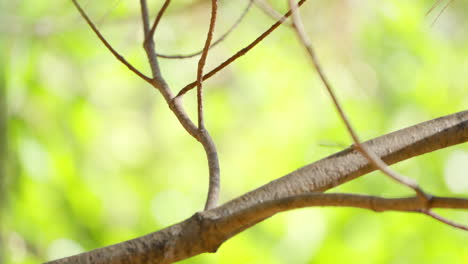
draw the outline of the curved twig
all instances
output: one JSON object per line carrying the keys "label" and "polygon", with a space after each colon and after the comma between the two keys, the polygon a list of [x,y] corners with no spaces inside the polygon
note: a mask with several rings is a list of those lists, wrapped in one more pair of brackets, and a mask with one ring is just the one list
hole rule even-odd
{"label": "curved twig", "polygon": [[[197,101],[198,123],[198,129],[204,138],[211,138],[208,132],[205,128],[204,122],[203,103],[203,79],[202,81],[203,72],[206,61],[211,44],[216,23],[217,15],[217,0],[212,0],[211,17],[208,31],[202,55],[198,63],[197,72]],[[220,171],[217,152],[213,141],[208,144],[202,144],[211,147],[207,150],[205,146],[207,154],[209,169],[209,188],[205,207],[205,211],[216,206],[219,197]],[[210,155],[209,153],[214,153]]]}

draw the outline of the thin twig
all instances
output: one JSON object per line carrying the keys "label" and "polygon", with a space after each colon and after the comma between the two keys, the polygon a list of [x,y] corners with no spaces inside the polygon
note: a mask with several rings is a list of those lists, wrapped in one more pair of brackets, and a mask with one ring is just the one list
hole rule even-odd
{"label": "thin twig", "polygon": [[[156,55],[155,54],[154,42],[153,38],[147,38],[150,34],[149,19],[148,9],[146,0],[140,0],[141,12],[142,21],[143,29],[143,46],[147,55],[149,62],[151,70],[152,70],[153,80],[157,80],[156,81],[158,85],[157,88],[161,90],[164,85],[162,84],[164,81],[162,77]],[[158,12],[162,15],[164,7]],[[164,95],[164,91],[161,91]],[[165,91],[166,93],[170,91]],[[157,25],[157,23],[154,24]]]}
{"label": "thin twig", "polygon": [[371,162],[384,173],[396,181],[411,188],[422,197],[426,197],[425,193],[419,188],[415,182],[402,176],[401,176],[389,169],[387,165],[377,156],[366,149],[362,144],[357,134],[353,128],[336,95],[328,79],[325,74],[313,49],[311,41],[307,38],[299,12],[296,5],[292,0],[288,0],[291,8],[294,11],[292,16],[293,22],[293,26],[298,37],[309,55],[313,64],[333,103],[340,117],[344,123],[348,131],[351,136],[357,150],[361,152]]}
{"label": "thin twig", "polygon": [[138,70],[132,65],[122,56],[116,51],[104,37],[97,28],[92,21],[81,7],[77,1],[78,0],[72,0],[73,3],[79,12],[80,14],[85,20],[97,36],[110,52],[122,63],[130,70],[147,82],[151,83],[151,78],[148,77],[142,73]]}
{"label": "thin twig", "polygon": [[[280,20],[275,23],[267,30],[257,38],[250,44],[236,53],[225,61],[209,72],[203,76],[203,81],[211,77],[224,68],[240,57],[244,55],[258,44],[263,40],[284,22],[291,14],[291,10],[289,10]],[[178,98],[183,95],[192,89],[196,86],[196,80],[183,88],[177,95]],[[298,6],[301,6],[306,0],[301,0],[298,2]]]}
{"label": "thin twig", "polygon": [[453,227],[467,231],[468,231],[468,226],[463,225],[455,222],[451,220],[445,218],[434,212],[430,210],[423,210],[423,213],[431,217],[436,220]]}
{"label": "thin twig", "polygon": [[[253,0],[253,1],[258,8],[263,11],[266,15],[275,20],[277,20],[281,19],[282,15],[277,11],[273,8],[269,2],[264,0]],[[283,24],[288,26],[291,27],[292,27],[292,25],[289,21],[285,21]]]}
{"label": "thin twig", "polygon": [[[203,72],[206,61],[213,36],[214,30],[216,25],[217,13],[217,0],[211,0],[212,4],[211,13],[210,23],[205,43],[201,57],[198,63],[197,74],[197,96],[198,128],[201,134],[209,134],[205,129],[204,121],[203,104],[203,79],[202,81]],[[209,189],[207,198],[205,206],[205,210],[207,210],[215,207],[217,203],[219,191],[219,177],[219,167],[217,163],[217,156],[216,149],[212,148],[216,155],[215,156],[207,155],[209,167]],[[214,170],[211,166],[217,166],[218,170]],[[211,161],[215,157],[215,162]]]}
{"label": "thin twig", "polygon": [[[241,22],[247,14],[251,7],[254,0],[249,0],[248,4],[239,17],[228,30],[215,41],[211,44],[210,49],[214,47],[218,44],[222,42],[225,38],[233,32]],[[195,52],[183,55],[168,55],[157,53],[155,54],[159,57],[167,59],[183,59],[192,58],[202,54],[203,50],[202,48],[202,50]]]}
{"label": "thin twig", "polygon": [[437,0],[426,13],[425,15],[427,16],[437,7],[438,7],[443,0]]}
{"label": "thin twig", "polygon": [[110,14],[118,7],[122,0],[114,0],[114,3],[113,3],[111,8],[108,9],[106,13],[99,18],[96,23],[96,25],[101,26]]}
{"label": "thin twig", "polygon": [[197,71],[197,94],[198,116],[198,128],[203,131],[204,127],[203,103],[203,82],[202,77],[204,68],[213,36],[214,30],[216,24],[217,12],[217,0],[212,0],[212,5],[210,23],[209,28],[206,39],[202,54],[200,59],[199,59]]}
{"label": "thin twig", "polygon": [[431,24],[432,27],[437,21],[440,17],[441,15],[454,0],[451,0],[447,2],[447,3],[438,14],[434,20]]}
{"label": "thin twig", "polygon": [[[386,175],[398,182],[414,190],[419,198],[427,205],[430,205],[432,197],[423,191],[421,187],[413,180],[405,177],[390,169],[388,165],[379,157],[373,152],[368,150],[361,142],[357,134],[351,124],[339,102],[337,97],[321,66],[310,41],[307,37],[298,9],[298,8],[292,0],[288,0],[293,13],[292,17],[293,21],[293,25],[298,37],[303,45],[306,49],[319,76],[333,102],[333,103],[353,140],[356,149],[372,164]],[[431,211],[429,215],[441,221],[445,220],[444,218]],[[445,219],[446,223],[450,223],[451,222]]]}
{"label": "thin twig", "polygon": [[153,38],[155,31],[164,13],[169,5],[171,1],[172,0],[165,0],[164,4],[163,5],[159,11],[154,21],[150,31],[149,31],[148,35],[145,36],[145,41],[146,43],[148,38]]}

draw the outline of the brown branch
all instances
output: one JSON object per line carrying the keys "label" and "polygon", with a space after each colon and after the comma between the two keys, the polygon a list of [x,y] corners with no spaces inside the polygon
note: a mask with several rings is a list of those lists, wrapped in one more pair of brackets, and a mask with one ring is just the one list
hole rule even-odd
{"label": "brown branch", "polygon": [[[144,263],[173,263],[206,252],[215,252],[220,245],[233,236],[258,223],[278,213],[300,208],[321,206],[348,207],[366,209],[379,212],[391,211],[410,212],[418,212],[426,205],[417,197],[397,198],[393,199],[362,195],[333,193],[328,194],[320,193],[310,193],[266,201],[261,201],[244,208],[227,208],[223,206],[196,214],[187,220],[146,236],[104,248],[74,256],[50,262],[48,264],[73,263],[89,263],[92,258],[93,264],[108,263],[131,263],[135,264]],[[441,197],[434,197],[431,208],[468,209],[468,199]]]}
{"label": "brown branch", "polygon": [[[143,29],[143,47],[147,55],[150,66],[152,72],[153,80],[152,84],[156,83],[157,87],[156,88],[160,90],[163,95],[166,93],[170,93],[168,85],[163,85],[165,82],[162,77],[157,59],[155,52],[154,42],[153,38],[149,38],[150,34],[149,19],[148,9],[146,0],[140,0],[141,13]],[[162,15],[163,8],[158,13]],[[157,23],[154,24],[157,25]]]}
{"label": "brown branch", "polygon": [[196,139],[199,140],[199,134],[196,126],[190,119],[184,109],[180,100],[175,100],[174,96],[168,85],[162,76],[160,72],[159,65],[155,53],[154,42],[153,38],[145,38],[150,34],[149,23],[149,18],[147,5],[146,0],[140,0],[141,8],[142,19],[143,29],[143,35],[145,39],[143,45],[145,51],[152,71],[153,77],[151,81],[151,85],[155,88],[160,91],[167,103],[172,112],[174,113],[181,124],[188,133]]}
{"label": "brown branch", "polygon": [[[198,123],[198,130],[202,133],[209,137],[209,133],[205,128],[204,122],[203,103],[203,79],[202,81],[203,72],[206,61],[213,36],[214,30],[216,25],[217,11],[217,0],[212,0],[211,17],[208,31],[205,43],[201,57],[198,63],[197,72],[197,101]],[[218,157],[214,143],[211,140],[210,149],[205,149],[207,153],[214,152],[214,155],[207,155],[209,168],[209,189],[205,206],[205,210],[207,210],[215,207],[219,198],[219,192],[220,174]]]}
{"label": "brown branch", "polygon": [[[203,81],[211,77],[218,72],[227,66],[240,57],[244,55],[258,44],[263,40],[277,28],[291,15],[291,11],[288,11],[280,20],[275,23],[267,30],[263,33],[250,44],[236,53],[225,61],[209,72],[203,76]],[[196,86],[196,80],[183,88],[177,95],[178,98],[183,95],[192,89]],[[307,0],[300,0],[297,5],[300,6]]]}
{"label": "brown branch", "polygon": [[[342,107],[329,81],[325,74],[313,49],[312,45],[305,32],[298,8],[292,0],[288,0],[290,7],[293,12],[292,16],[293,22],[293,26],[301,42],[306,49],[313,64],[332,101],[353,140],[356,149],[372,163],[377,168],[392,179],[414,190],[420,199],[428,205],[431,203],[432,196],[428,194],[413,180],[405,177],[390,169],[388,165],[374,153],[367,149],[361,142],[356,132],[353,128]],[[431,211],[423,212],[442,222],[461,229],[465,229],[466,227],[455,223],[442,217]]]}
{"label": "brown branch", "polygon": [[423,213],[435,219],[436,220],[441,222],[445,224],[453,227],[459,229],[463,230],[468,231],[468,226],[457,223],[451,220],[445,218],[437,214],[430,210],[422,210]]}
{"label": "brown branch", "polygon": [[[276,20],[282,19],[281,18],[281,14],[273,8],[269,2],[265,0],[253,0],[256,6],[268,16],[273,19]],[[292,27],[292,25],[289,21],[285,21],[283,24],[288,26],[291,27]]]}
{"label": "brown branch", "polygon": [[[251,204],[247,207],[237,208],[229,208],[229,214],[225,207],[230,207],[224,205],[218,208],[214,209],[212,214],[208,215],[210,219],[225,218],[217,223],[218,227],[221,225],[233,226],[239,228],[236,224],[240,221],[244,222],[243,225],[248,226],[280,212],[301,208],[321,206],[322,207],[351,207],[371,210],[378,212],[392,211],[409,212],[420,212],[425,210],[426,203],[422,201],[418,196],[402,198],[386,198],[374,196],[354,194],[336,193],[307,193],[303,194],[290,196],[261,201],[255,204]],[[468,209],[468,199],[447,197],[433,197],[432,202],[429,209],[435,208],[456,209]],[[462,229],[466,227],[461,225],[456,227]],[[208,210],[207,214],[212,213]],[[430,216],[433,215],[426,213]]]}
{"label": "brown branch", "polygon": [[[131,240],[59,260],[49,262],[49,264],[66,263],[91,263],[95,264],[104,263],[170,263],[206,252],[215,252],[221,243],[240,232],[280,211],[307,206],[350,206],[379,211],[417,211],[425,208],[428,204],[417,197],[394,199],[376,198],[354,195],[311,193],[321,192],[375,170],[374,166],[351,147],[314,163],[310,164],[216,208],[196,214],[189,219],[156,232]],[[363,143],[387,163],[391,164],[443,148],[468,141],[468,110],[432,120],[382,136]],[[434,197],[427,208],[451,208],[468,209],[468,199]]]}
{"label": "brown branch", "polygon": [[181,98],[174,97],[167,83],[161,75],[155,51],[153,38],[145,38],[150,35],[148,10],[146,0],[140,0],[143,28],[145,40],[143,45],[153,74],[153,78],[151,81],[152,86],[161,92],[169,107],[176,116],[181,124],[188,133],[201,143],[205,151],[207,157],[209,170],[209,185],[207,199],[207,203],[205,204],[205,208],[210,208],[216,206],[217,200],[219,196],[219,188],[220,182],[219,178],[220,170],[217,152],[213,141],[208,132],[204,129],[198,129],[186,113],[182,105]]}
{"label": "brown branch", "polygon": [[431,24],[432,27],[435,24],[442,14],[454,0],[449,0],[447,3],[438,14],[434,20]]}
{"label": "brown branch", "polygon": [[205,129],[204,125],[203,102],[203,79],[202,81],[203,72],[206,61],[213,36],[214,31],[216,23],[217,13],[217,0],[211,0],[212,6],[211,11],[211,15],[209,27],[205,43],[201,57],[199,60],[197,70],[197,93],[198,127],[201,130]]}
{"label": "brown branch", "polygon": [[[252,5],[253,0],[249,0],[248,4],[239,17],[228,30],[215,41],[211,44],[210,49],[214,47],[218,44],[222,42],[228,35],[234,31],[244,18],[246,16]],[[203,50],[202,48],[202,50],[188,54],[182,55],[168,55],[157,53],[155,54],[159,57],[167,59],[183,59],[192,58],[201,54],[202,54]]]}
{"label": "brown branch", "polygon": [[436,7],[440,5],[440,3],[444,0],[437,0],[426,13],[426,16],[430,14]]}
{"label": "brown branch", "polygon": [[148,35],[145,36],[145,41],[146,43],[148,38],[153,38],[154,36],[155,31],[164,13],[169,5],[171,1],[172,0],[165,0],[164,4],[163,5],[159,11],[148,34]]}
{"label": "brown branch", "polygon": [[132,65],[122,56],[116,51],[104,37],[97,28],[92,21],[81,7],[77,1],[78,0],[72,0],[73,3],[81,15],[97,36],[110,52],[122,63],[130,70],[147,82],[151,83],[151,78],[148,77],[142,73],[138,70]]}
{"label": "brown branch", "polygon": [[292,0],[288,0],[290,7],[293,12],[292,18],[293,20],[293,27],[300,41],[306,50],[312,63],[328,93],[337,111],[353,141],[357,150],[371,162],[375,166],[386,175],[398,182],[414,190],[420,198],[429,203],[429,196],[420,188],[416,182],[401,175],[392,170],[376,155],[363,146],[356,132],[352,126],[338,99],[330,82],[326,76],[315,53],[311,43],[306,34],[300,15],[298,8]]}

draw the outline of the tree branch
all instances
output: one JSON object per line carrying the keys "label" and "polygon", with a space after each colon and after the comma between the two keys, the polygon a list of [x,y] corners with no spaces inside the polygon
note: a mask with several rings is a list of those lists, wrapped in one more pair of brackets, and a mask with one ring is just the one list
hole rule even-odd
{"label": "tree branch", "polygon": [[163,5],[159,11],[148,34],[148,35],[145,36],[145,41],[146,43],[148,38],[153,38],[154,36],[155,31],[162,17],[165,12],[171,1],[172,0],[165,0],[164,4]]}
{"label": "tree branch", "polygon": [[[211,17],[208,31],[205,43],[201,57],[198,63],[197,72],[197,97],[198,127],[199,133],[204,134],[204,137],[210,137],[208,131],[205,129],[203,107],[203,79],[202,81],[203,72],[213,36],[217,17],[217,0],[212,0]],[[210,143],[202,145],[210,147],[206,149],[209,168],[209,188],[205,208],[207,210],[215,207],[219,198],[220,180],[220,170],[217,152],[213,140]],[[208,155],[209,152],[213,155]]]}
{"label": "tree branch", "polygon": [[[184,221],[154,233],[139,238],[74,256],[50,262],[49,264],[75,263],[80,264],[91,263],[96,264],[107,263],[111,264],[130,263],[134,264],[153,263],[163,264],[176,262],[205,252],[216,252],[220,245],[233,236],[258,223],[278,213],[300,208],[321,206],[348,207],[366,209],[378,212],[390,211],[417,212],[426,205],[417,196],[404,198],[385,198],[362,195],[333,193],[329,194],[319,193],[308,193],[310,194],[297,195],[274,200],[263,201],[246,208],[229,208],[221,207],[199,213]],[[468,209],[468,199],[441,197],[434,197],[430,208]]]}
{"label": "tree branch", "polygon": [[[205,151],[207,157],[209,170],[209,185],[206,205],[205,208],[215,207],[219,196],[219,188],[220,182],[219,178],[220,170],[219,166],[218,155],[213,141],[206,129],[198,129],[188,116],[182,105],[181,98],[174,97],[170,88],[162,76],[159,67],[155,51],[154,42],[153,38],[147,37],[151,35],[149,24],[149,15],[146,0],[140,0],[144,39],[145,39],[143,45],[153,74],[153,78],[151,81],[152,86],[161,92],[169,107],[176,116],[181,124],[191,136],[201,143]],[[158,17],[162,15],[163,6],[158,15]],[[157,25],[156,21],[153,25]]]}
{"label": "tree branch", "polygon": [[430,195],[426,194],[418,184],[414,180],[404,177],[391,169],[376,155],[365,146],[361,142],[357,133],[354,129],[351,123],[339,101],[333,88],[324,71],[314,50],[310,39],[307,37],[298,8],[293,0],[288,0],[290,8],[293,12],[292,16],[293,24],[293,28],[301,43],[306,50],[313,65],[329,95],[332,100],[333,104],[345,126],[355,145],[355,148],[377,168],[386,175],[395,181],[412,189],[413,189],[420,198],[428,204],[430,201]]}
{"label": "tree branch", "polygon": [[[275,20],[277,20],[281,19],[281,14],[273,8],[269,2],[265,0],[253,0],[256,6],[266,14],[266,15]],[[285,21],[283,24],[288,26],[291,27],[292,25],[289,21]]]}
{"label": "tree branch", "polygon": [[97,28],[92,21],[87,15],[76,0],[72,0],[73,3],[79,12],[80,14],[85,20],[97,36],[109,51],[122,63],[130,70],[144,80],[149,83],[151,83],[151,78],[148,77],[142,73],[138,70],[132,65],[122,56],[116,51],[104,37]]}
{"label": "tree branch", "polygon": [[[378,211],[420,211],[429,204],[429,208],[449,208],[468,209],[468,199],[433,197],[430,204],[425,203],[417,197],[390,199],[358,195],[340,194],[323,194],[319,193],[373,171],[375,167],[352,147],[316,162],[303,167],[214,209],[198,213],[184,221],[154,233],[131,240],[59,260],[49,262],[49,264],[68,263],[112,263],[170,263],[206,252],[215,252],[224,241],[276,213],[291,209],[312,206],[346,206],[362,208]],[[391,164],[436,150],[468,141],[468,110],[429,121],[382,136],[362,143],[387,163]]]}
{"label": "tree branch", "polygon": [[[244,48],[239,51],[228,59],[212,70],[203,76],[203,81],[211,77],[218,72],[227,66],[240,57],[244,55],[253,48],[264,39],[284,22],[291,14],[291,9],[284,16],[250,44]],[[177,95],[177,98],[181,96],[192,89],[196,86],[196,80],[183,88]],[[300,6],[307,0],[300,0],[297,5]]]}
{"label": "tree branch", "polygon": [[[210,49],[214,47],[218,44],[222,42],[228,35],[234,31],[244,18],[247,14],[251,7],[253,2],[253,0],[249,0],[249,2],[245,9],[243,11],[240,16],[227,31],[223,34],[215,41],[211,44]],[[159,57],[167,59],[185,59],[194,57],[199,55],[202,54],[203,50],[202,48],[202,50],[188,54],[182,55],[168,55],[157,53],[155,54]]]}

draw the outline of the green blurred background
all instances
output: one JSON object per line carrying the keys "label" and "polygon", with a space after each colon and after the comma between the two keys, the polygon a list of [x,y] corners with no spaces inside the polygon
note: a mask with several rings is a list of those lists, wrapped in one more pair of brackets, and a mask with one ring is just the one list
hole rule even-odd
{"label": "green blurred background", "polygon": [[[0,1],[0,128],[0,147],[7,144],[8,156],[0,148],[1,254],[0,263],[37,263],[78,253],[144,235],[187,218],[203,206],[207,188],[207,165],[202,147],[183,130],[158,93],[116,61],[87,27],[69,1]],[[309,0],[302,10],[305,24],[325,69],[362,139],[368,139],[433,118],[467,109],[468,102],[468,2],[455,0],[431,26],[441,7],[429,15],[424,15],[436,0],[358,1],[347,0],[315,1]],[[333,153],[350,144],[349,138],[291,29],[285,26],[280,28],[255,49],[205,83],[206,99],[206,124],[218,147],[222,173],[222,203],[298,168]],[[182,262],[193,263],[468,263],[468,233],[446,226],[421,215],[397,213],[375,213],[357,209],[311,208],[280,214],[229,240],[214,254],[204,254]],[[427,190],[438,195],[468,197],[468,146],[464,144],[410,160],[394,166],[398,171],[415,179]],[[82,0],[82,5],[112,44],[132,63],[147,74],[149,70],[143,53],[138,1],[111,0],[101,1]],[[210,9],[210,1],[173,1],[156,34],[158,51],[167,54],[189,53],[203,47]],[[260,10],[253,7],[237,30],[210,53],[206,68],[210,69],[250,42],[274,22]],[[373,194],[391,197],[406,195],[411,193],[378,173],[373,173],[331,191]],[[195,79],[198,58],[184,60],[160,60],[162,73],[175,92]],[[247,1],[221,1],[216,36],[222,34],[246,7]],[[468,213],[440,210],[443,215],[468,224]],[[196,117],[194,92],[184,97],[190,116]],[[281,12],[287,9],[287,1],[270,1]],[[149,1],[153,18],[162,1]]]}

